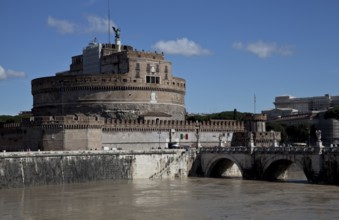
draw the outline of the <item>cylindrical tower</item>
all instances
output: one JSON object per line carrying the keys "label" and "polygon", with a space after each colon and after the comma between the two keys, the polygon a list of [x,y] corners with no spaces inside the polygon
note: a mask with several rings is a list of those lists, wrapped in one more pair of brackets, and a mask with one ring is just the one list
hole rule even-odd
{"label": "cylindrical tower", "polygon": [[178,78],[172,78],[168,85],[154,85],[149,83],[132,81],[128,78],[117,77],[116,74],[105,74],[99,75],[56,76],[34,79],[32,82],[33,106],[33,113],[35,116],[54,115],[63,115],[79,113],[122,119],[136,119],[147,113],[167,113],[168,119],[179,120],[184,120],[185,114],[184,95],[185,97],[185,80]]}
{"label": "cylindrical tower", "polygon": [[[137,119],[145,115],[159,117],[163,119],[180,120],[185,120],[185,110],[184,99],[186,88],[186,83],[184,79],[173,77],[171,62],[165,60],[164,55],[156,52],[135,51],[131,46],[124,45],[100,44],[93,42],[84,50],[82,55],[73,56],[69,71],[58,73],[55,76],[40,78],[32,80],[33,110],[33,115],[37,116],[54,115],[63,115],[81,113],[88,115],[99,115],[103,117],[122,119]],[[92,54],[92,51],[95,56],[88,56]]]}

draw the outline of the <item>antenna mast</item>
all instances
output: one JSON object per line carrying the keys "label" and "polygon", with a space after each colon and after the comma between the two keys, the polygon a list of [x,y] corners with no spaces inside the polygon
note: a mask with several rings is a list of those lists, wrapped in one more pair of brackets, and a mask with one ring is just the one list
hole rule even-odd
{"label": "antenna mast", "polygon": [[108,4],[108,42],[110,45],[110,25],[111,27],[110,22],[110,0],[107,0]]}
{"label": "antenna mast", "polygon": [[254,114],[256,114],[256,95],[254,93]]}

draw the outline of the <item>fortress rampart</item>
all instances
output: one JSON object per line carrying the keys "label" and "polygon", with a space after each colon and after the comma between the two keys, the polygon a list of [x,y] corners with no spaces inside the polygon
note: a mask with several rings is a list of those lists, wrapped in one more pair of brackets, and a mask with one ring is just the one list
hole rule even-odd
{"label": "fortress rampart", "polygon": [[[35,117],[25,120],[21,123],[7,124],[0,125],[0,145],[2,149],[8,151],[20,149],[25,150],[72,150],[117,149],[134,150],[139,149],[148,150],[154,148],[168,148],[171,143],[176,143],[181,146],[199,147],[220,146],[247,146],[249,142],[249,136],[243,122],[229,120],[222,120],[198,122],[174,120],[124,120],[110,119],[98,117],[89,117],[82,114],[75,114],[77,115]],[[272,146],[273,133],[265,132],[254,132],[254,141],[257,146]],[[276,133],[275,139],[280,141],[280,137]]]}

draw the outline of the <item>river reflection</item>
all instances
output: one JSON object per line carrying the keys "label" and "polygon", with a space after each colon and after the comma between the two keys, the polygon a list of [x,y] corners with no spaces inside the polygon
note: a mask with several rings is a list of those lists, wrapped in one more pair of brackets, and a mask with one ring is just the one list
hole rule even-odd
{"label": "river reflection", "polygon": [[338,207],[339,203],[339,190],[338,186],[315,185],[296,183],[249,181],[238,179],[186,178],[188,179],[159,180],[107,181],[103,182],[34,187],[19,189],[0,189],[0,219],[73,219],[142,219],[218,219],[333,219],[339,217]]}

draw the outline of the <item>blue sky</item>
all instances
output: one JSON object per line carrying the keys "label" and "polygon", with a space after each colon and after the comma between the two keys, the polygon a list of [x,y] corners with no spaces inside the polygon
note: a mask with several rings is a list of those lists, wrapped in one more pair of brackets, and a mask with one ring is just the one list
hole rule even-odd
{"label": "blue sky", "polygon": [[[275,96],[288,95],[299,97],[330,95],[339,95],[339,1],[333,0],[322,1],[318,0],[203,0],[186,1],[182,0],[161,1],[151,0],[110,0],[111,23],[121,28],[122,43],[130,45],[139,50],[153,51],[157,50],[165,52],[166,59],[172,61],[174,75],[186,79],[187,91],[185,102],[187,111],[191,113],[209,113],[236,109],[240,111],[254,112],[254,93],[256,97],[256,112],[272,108]],[[31,80],[38,77],[51,76],[60,71],[68,70],[72,55],[80,54],[83,49],[95,36],[100,43],[108,42],[107,25],[107,0],[1,0],[0,5],[0,40],[0,114],[13,114],[32,109]]]}

